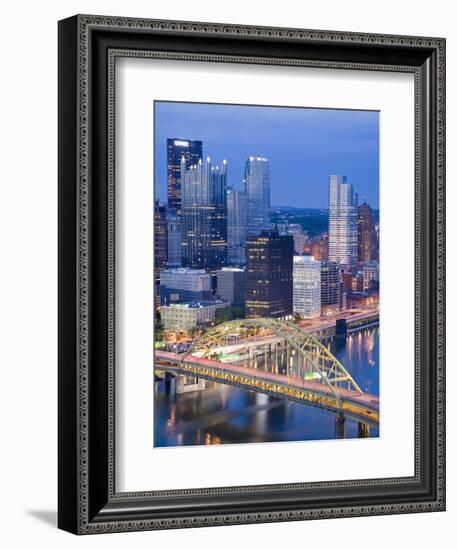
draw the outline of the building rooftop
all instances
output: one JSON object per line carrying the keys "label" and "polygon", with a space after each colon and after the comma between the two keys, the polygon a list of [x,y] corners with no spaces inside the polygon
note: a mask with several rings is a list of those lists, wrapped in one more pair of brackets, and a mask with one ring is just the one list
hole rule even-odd
{"label": "building rooftop", "polygon": [[222,305],[228,303],[222,300],[216,300],[214,301],[201,301],[183,302],[171,304],[167,306],[163,306],[161,307],[178,308],[194,309],[208,307],[216,305]]}

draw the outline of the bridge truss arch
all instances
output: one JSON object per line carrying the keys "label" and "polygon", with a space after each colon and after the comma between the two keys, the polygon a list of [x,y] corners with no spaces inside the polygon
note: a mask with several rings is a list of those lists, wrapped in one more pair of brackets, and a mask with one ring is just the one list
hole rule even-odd
{"label": "bridge truss arch", "polygon": [[285,341],[304,358],[308,367],[316,376],[317,380],[328,387],[336,398],[340,400],[337,388],[343,388],[363,394],[362,390],[354,379],[339,361],[321,342],[294,323],[282,320],[267,318],[253,318],[249,319],[240,319],[229,321],[211,328],[194,340],[193,344],[181,358],[181,363],[185,363],[187,357],[197,355],[202,358],[210,358],[214,353],[214,348],[221,344],[234,329],[263,328]]}

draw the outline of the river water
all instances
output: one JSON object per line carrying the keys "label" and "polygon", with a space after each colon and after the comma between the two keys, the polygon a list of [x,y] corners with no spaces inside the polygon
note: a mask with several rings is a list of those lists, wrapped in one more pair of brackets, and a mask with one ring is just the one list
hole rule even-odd
{"label": "river water", "polygon": [[[348,418],[341,424],[334,413],[313,407],[221,384],[206,382],[206,390],[179,394],[166,394],[165,382],[155,382],[154,411],[154,446],[161,447],[187,445],[198,445],[284,441],[295,441],[359,437],[358,423]],[[352,332],[346,336],[329,338],[322,341],[350,373],[364,391],[379,395],[379,326],[373,326]],[[370,428],[369,437],[379,436],[379,429]]]}

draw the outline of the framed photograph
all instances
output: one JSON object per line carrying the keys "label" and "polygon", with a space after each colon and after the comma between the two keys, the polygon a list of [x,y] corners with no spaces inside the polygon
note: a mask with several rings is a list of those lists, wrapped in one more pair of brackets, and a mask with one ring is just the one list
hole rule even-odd
{"label": "framed photograph", "polygon": [[445,141],[445,39],[79,15],[59,21],[59,528],[81,534],[435,511],[445,510],[444,229]]}

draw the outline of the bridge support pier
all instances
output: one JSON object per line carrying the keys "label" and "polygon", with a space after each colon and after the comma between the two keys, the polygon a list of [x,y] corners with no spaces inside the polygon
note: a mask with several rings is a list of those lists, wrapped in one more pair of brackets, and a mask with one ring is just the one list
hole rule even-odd
{"label": "bridge support pier", "polygon": [[168,395],[173,394],[175,393],[176,381],[175,376],[167,372],[165,374],[165,394]]}
{"label": "bridge support pier", "polygon": [[342,439],[346,438],[346,431],[345,422],[346,420],[344,414],[341,412],[336,415],[335,420],[335,435],[337,439]]}
{"label": "bridge support pier", "polygon": [[359,421],[358,424],[358,437],[361,438],[365,438],[370,437],[370,429],[369,425]]}
{"label": "bridge support pier", "polygon": [[205,389],[206,385],[206,380],[192,377],[183,376],[179,376],[176,380],[176,394],[180,394],[193,391],[201,391]]}

